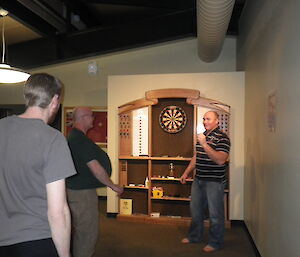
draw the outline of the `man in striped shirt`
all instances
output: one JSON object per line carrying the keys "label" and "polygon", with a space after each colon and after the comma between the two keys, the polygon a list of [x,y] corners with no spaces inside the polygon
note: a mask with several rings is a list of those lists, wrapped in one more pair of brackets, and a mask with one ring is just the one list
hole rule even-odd
{"label": "man in striped shirt", "polygon": [[222,248],[224,239],[224,189],[226,182],[225,173],[228,167],[228,159],[230,148],[230,141],[227,135],[220,130],[218,126],[219,121],[217,112],[212,111],[204,113],[203,122],[206,131],[197,135],[196,152],[180,179],[182,184],[186,184],[186,179],[191,172],[196,168],[196,172],[191,193],[191,210],[192,222],[187,237],[182,239],[182,243],[196,243],[201,241],[203,236],[204,226],[203,222],[205,217],[205,212],[208,207],[210,221],[209,238],[209,242],[202,250],[206,252],[212,252]]}

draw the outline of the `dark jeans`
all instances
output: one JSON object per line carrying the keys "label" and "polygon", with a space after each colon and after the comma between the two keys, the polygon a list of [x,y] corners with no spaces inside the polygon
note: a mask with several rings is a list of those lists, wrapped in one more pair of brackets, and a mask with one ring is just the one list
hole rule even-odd
{"label": "dark jeans", "polygon": [[0,256],[3,257],[58,257],[58,255],[54,244],[51,238],[47,238],[49,239],[44,239],[25,242],[15,244],[7,246],[0,246]]}
{"label": "dark jeans", "polygon": [[203,181],[195,178],[192,186],[191,199],[191,203],[190,205],[192,217],[192,222],[189,230],[188,237],[189,241],[194,243],[199,242],[202,240],[204,230],[204,226],[205,212],[208,207],[210,221],[209,234],[209,240],[208,244],[213,247],[217,249],[221,248],[223,246],[224,236],[224,185],[223,183],[208,181]]}

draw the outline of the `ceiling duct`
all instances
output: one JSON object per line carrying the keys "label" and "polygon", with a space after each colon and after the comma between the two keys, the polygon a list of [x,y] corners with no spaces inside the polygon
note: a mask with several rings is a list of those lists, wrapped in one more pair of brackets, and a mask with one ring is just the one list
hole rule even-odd
{"label": "ceiling duct", "polygon": [[197,39],[198,55],[201,60],[205,62],[211,62],[215,61],[218,57],[221,51],[222,47],[226,34],[232,13],[233,8],[235,0],[197,0]]}

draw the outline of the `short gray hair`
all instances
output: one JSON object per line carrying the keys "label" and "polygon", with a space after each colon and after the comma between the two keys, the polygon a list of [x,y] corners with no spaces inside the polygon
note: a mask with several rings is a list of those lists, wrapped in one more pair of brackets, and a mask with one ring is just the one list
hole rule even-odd
{"label": "short gray hair", "polygon": [[63,85],[61,81],[53,76],[46,73],[37,73],[32,75],[31,75],[25,83],[24,89],[24,93],[25,103],[26,107],[31,107],[36,106],[45,109],[50,103],[53,97],[56,95],[60,96],[62,92]]}

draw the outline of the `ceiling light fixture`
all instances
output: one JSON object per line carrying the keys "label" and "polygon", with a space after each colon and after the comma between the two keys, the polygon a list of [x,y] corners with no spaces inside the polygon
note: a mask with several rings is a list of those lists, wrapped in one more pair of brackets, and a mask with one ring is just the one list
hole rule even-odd
{"label": "ceiling light fixture", "polygon": [[3,20],[2,25],[2,61],[0,64],[0,83],[17,83],[22,82],[27,80],[30,75],[30,74],[20,69],[12,67],[9,65],[5,63],[5,53],[6,45],[5,47],[4,27],[4,17],[7,16],[8,12],[4,9],[0,9],[0,17],[1,19],[1,15]]}

